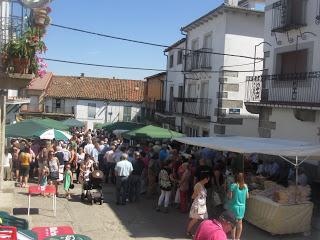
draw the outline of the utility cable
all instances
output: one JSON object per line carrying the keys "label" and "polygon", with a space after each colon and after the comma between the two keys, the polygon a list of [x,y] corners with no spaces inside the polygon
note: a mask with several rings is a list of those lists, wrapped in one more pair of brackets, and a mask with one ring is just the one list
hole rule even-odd
{"label": "utility cable", "polygon": [[[121,37],[99,33],[81,29],[51,23],[50,25],[54,27],[70,30],[93,35],[114,39],[124,41],[140,44],[165,48],[168,48],[172,46],[143,41],[131,39]],[[207,51],[202,49],[198,50],[194,50],[174,47],[170,49],[174,49],[187,51],[191,51],[201,53],[206,53],[216,55],[226,56],[242,58],[251,59],[257,59],[261,60],[263,58],[256,58],[242,55],[223,53],[215,52],[211,51]]]}
{"label": "utility cable", "polygon": [[[154,68],[131,67],[125,66],[118,66],[110,65],[98,64],[82,62],[65,60],[49,58],[43,58],[44,60],[49,61],[55,62],[72,64],[79,65],[92,66],[96,67],[111,68],[121,69],[136,70],[152,71],[163,72],[173,72],[180,73],[178,72],[185,73],[218,73],[227,71],[232,72],[253,72],[255,71],[249,70],[242,70],[238,71],[232,70],[224,70],[204,71],[199,70],[191,71],[186,71],[170,70]],[[256,70],[256,72],[260,72],[264,70]]]}

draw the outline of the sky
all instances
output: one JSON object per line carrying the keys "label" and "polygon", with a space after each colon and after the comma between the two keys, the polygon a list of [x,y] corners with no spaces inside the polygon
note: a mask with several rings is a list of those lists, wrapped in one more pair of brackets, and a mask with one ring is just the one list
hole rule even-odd
{"label": "sky", "polygon": [[[223,0],[54,0],[51,4],[52,11],[50,15],[52,23],[116,36],[167,45],[171,45],[183,37],[179,29],[223,3]],[[163,52],[164,48],[135,44],[66,30],[50,26],[45,37],[45,41],[48,49],[44,57],[56,59],[110,65],[149,68],[166,69],[166,57]],[[73,65],[48,61],[48,70],[57,75],[73,75],[77,76],[83,73],[87,76],[142,80],[146,77],[158,73],[152,71],[126,70]]]}

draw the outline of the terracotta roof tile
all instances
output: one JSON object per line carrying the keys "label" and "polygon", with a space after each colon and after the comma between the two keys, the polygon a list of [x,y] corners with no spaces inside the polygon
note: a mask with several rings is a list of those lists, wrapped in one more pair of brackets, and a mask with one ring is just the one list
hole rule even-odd
{"label": "terracotta roof tile", "polygon": [[45,90],[47,87],[53,75],[51,72],[47,72],[41,79],[40,77],[36,78],[32,79],[32,80],[27,88],[27,89],[34,90]]}
{"label": "terracotta roof tile", "polygon": [[144,101],[145,81],[137,80],[110,79],[106,78],[83,77],[63,76],[53,76],[50,84],[47,90],[47,96],[50,97],[63,98],[86,99],[98,99],[114,101],[139,102]]}

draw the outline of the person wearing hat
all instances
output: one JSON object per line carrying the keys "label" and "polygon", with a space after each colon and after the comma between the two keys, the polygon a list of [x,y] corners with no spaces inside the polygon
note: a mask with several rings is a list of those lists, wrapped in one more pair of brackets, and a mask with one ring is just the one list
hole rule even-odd
{"label": "person wearing hat", "polygon": [[199,226],[193,239],[196,240],[227,240],[227,234],[233,229],[236,222],[234,215],[230,212],[225,210],[223,207],[223,205],[219,205],[214,209],[215,215],[213,219],[208,220],[204,220]]}

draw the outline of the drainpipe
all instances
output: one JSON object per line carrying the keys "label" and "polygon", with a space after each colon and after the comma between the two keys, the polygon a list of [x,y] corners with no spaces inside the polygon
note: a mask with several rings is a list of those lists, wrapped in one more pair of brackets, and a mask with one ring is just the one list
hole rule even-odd
{"label": "drainpipe", "polygon": [[185,103],[185,98],[186,84],[186,80],[187,62],[187,57],[188,39],[188,34],[183,31],[181,27],[180,33],[185,36],[186,39],[185,44],[184,62],[184,67],[183,65],[184,72],[183,87],[183,91],[182,110],[181,125],[181,129],[183,133],[184,125],[184,120],[183,115],[184,117]]}
{"label": "drainpipe", "polygon": [[[165,89],[163,90],[164,98],[163,98],[165,102],[166,106],[165,104],[165,108],[166,110],[167,100],[167,93],[168,77],[168,66],[167,66],[166,65],[166,70],[165,85]],[[166,55],[167,61],[166,60],[167,64],[168,65],[168,54],[167,55],[165,51],[163,52],[164,54],[165,57]]]}

